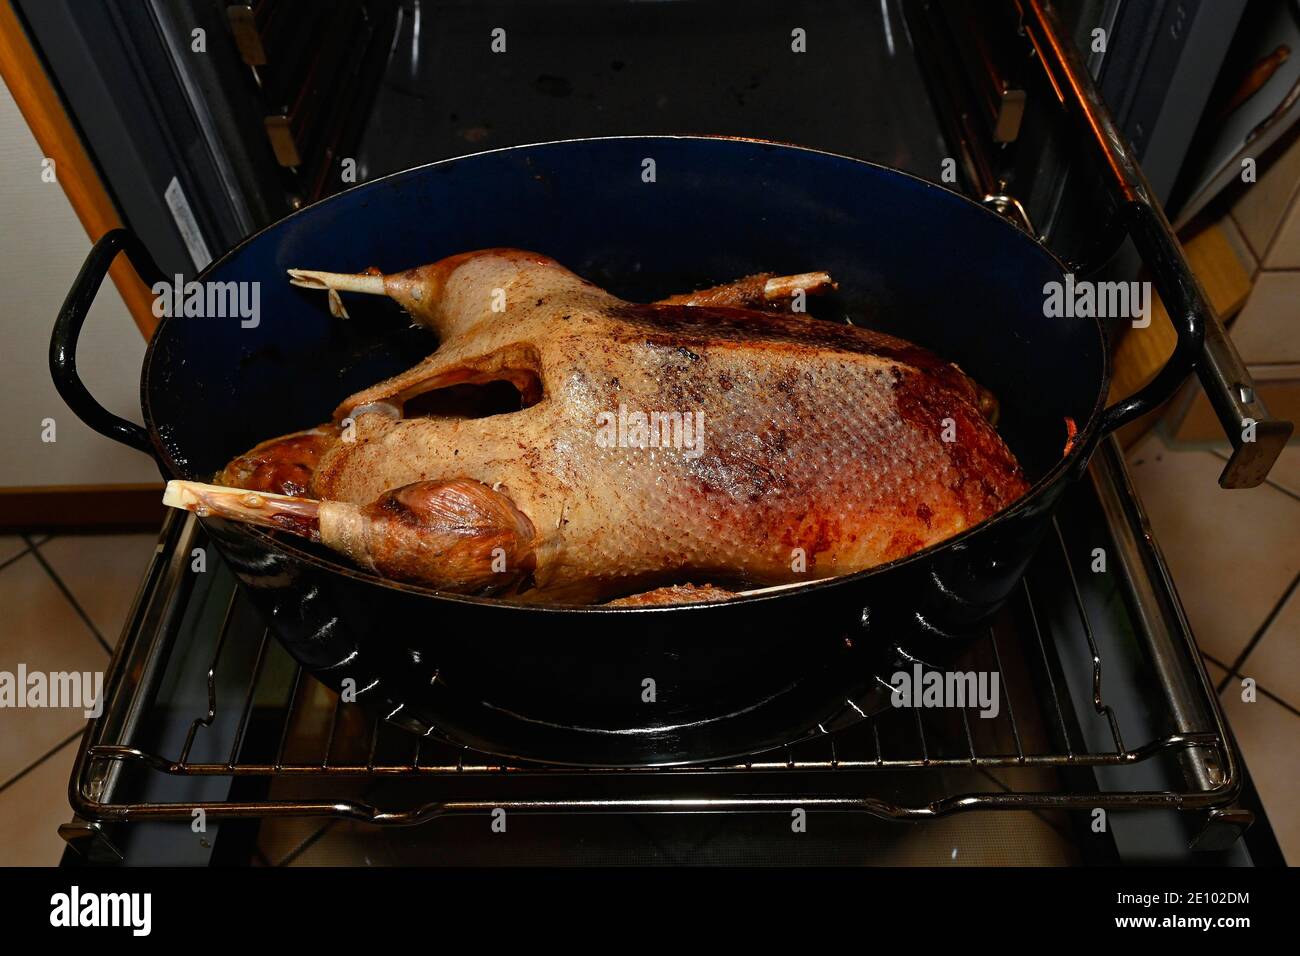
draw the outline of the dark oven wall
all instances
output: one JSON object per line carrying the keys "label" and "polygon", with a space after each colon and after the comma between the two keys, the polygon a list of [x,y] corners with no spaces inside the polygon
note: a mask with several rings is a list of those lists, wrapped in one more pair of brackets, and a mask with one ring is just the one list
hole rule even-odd
{"label": "dark oven wall", "polygon": [[[389,172],[455,155],[530,142],[587,136],[641,133],[711,133],[769,138],[854,155],[940,181],[945,160],[963,153],[946,111],[974,110],[960,99],[980,94],[982,60],[993,60],[995,77],[1025,90],[1024,115],[1011,142],[970,143],[985,156],[989,180],[944,183],[977,194],[1003,190],[1022,199],[1034,225],[1067,260],[1099,260],[1111,236],[1086,176],[1073,172],[1076,145],[1063,131],[1053,98],[1017,31],[1015,1],[977,6],[940,0],[777,2],[570,0],[552,3],[409,0],[339,0],[329,3],[126,0],[15,0],[21,14],[128,225],[140,234],[166,273],[190,273],[238,240],[306,202]],[[1066,0],[1059,5],[1159,192],[1170,186],[1245,0]],[[1091,52],[1093,30],[1107,30],[1106,52]]]}
{"label": "dark oven wall", "polygon": [[[1094,166],[1071,118],[1062,110],[1053,87],[1020,23],[1024,0],[974,5],[958,0],[907,0],[905,6],[924,76],[962,175],[964,190],[979,198],[997,196],[1019,201],[1033,233],[1046,239],[1056,253],[1083,273],[1104,265],[1116,250],[1122,232],[1103,195]],[[1245,5],[1245,0],[1210,3],[1149,0],[1064,0],[1055,4],[1122,131],[1128,137],[1160,201],[1167,200]],[[1124,257],[1133,266],[1131,250]]]}

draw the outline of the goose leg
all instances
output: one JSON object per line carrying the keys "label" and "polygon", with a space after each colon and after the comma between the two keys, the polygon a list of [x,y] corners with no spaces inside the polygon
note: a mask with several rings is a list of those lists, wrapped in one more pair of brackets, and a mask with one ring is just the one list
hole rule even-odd
{"label": "goose leg", "polygon": [[604,300],[617,301],[546,256],[515,249],[487,249],[452,256],[402,272],[381,275],[376,268],[353,274],[300,269],[288,269],[291,284],[303,288],[328,291],[331,313],[338,317],[347,316],[338,293],[345,292],[387,296],[407,311],[414,320],[434,330],[445,342],[485,319],[500,319],[496,302],[527,301],[529,294],[577,292]]}
{"label": "goose leg", "polygon": [[534,526],[508,496],[476,481],[456,479],[443,482],[421,481],[385,492],[369,505],[287,496],[177,480],[169,481],[163,499],[164,504],[204,516],[215,516],[286,532],[321,543],[381,576],[461,592],[492,593],[526,581],[536,566]]}
{"label": "goose leg", "polygon": [[789,310],[796,295],[801,292],[806,295],[821,294],[837,287],[827,272],[810,272],[792,275],[777,276],[767,273],[750,276],[725,284],[688,293],[671,296],[657,301],[656,305],[675,305],[761,309]]}
{"label": "goose leg", "polygon": [[327,291],[330,314],[337,318],[347,318],[348,315],[339,295],[339,291],[345,291],[376,295],[386,295],[384,276],[376,271],[353,274],[335,273],[311,270],[289,269],[290,284],[298,287]]}

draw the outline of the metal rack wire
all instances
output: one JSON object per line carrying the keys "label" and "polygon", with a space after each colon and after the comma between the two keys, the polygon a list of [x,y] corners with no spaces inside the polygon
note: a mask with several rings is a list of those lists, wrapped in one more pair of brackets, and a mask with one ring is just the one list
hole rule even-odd
{"label": "metal rack wire", "polygon": [[[1095,575],[1080,578],[1071,556],[1092,543],[1057,525],[1035,560],[1017,598],[953,668],[1001,675],[996,717],[980,717],[973,706],[935,710],[889,706],[872,715],[854,700],[820,734],[747,760],[710,766],[591,769],[510,764],[439,738],[412,734],[330,691],[293,662],[253,616],[232,580],[208,593],[225,601],[216,627],[203,631],[212,642],[207,672],[188,679],[200,688],[182,740],[169,743],[149,736],[160,685],[184,681],[169,665],[192,655],[173,655],[193,581],[187,562],[199,531],[192,521],[169,527],[108,678],[108,710],[89,726],[71,785],[74,808],[83,820],[189,819],[196,808],[216,817],[334,816],[380,824],[417,824],[448,814],[504,809],[551,812],[693,812],[768,811],[798,807],[862,812],[889,819],[922,819],[962,810],[1121,807],[1214,808],[1231,803],[1239,786],[1235,759],[1215,701],[1163,572],[1113,446],[1094,468],[1094,499],[1105,513],[1104,538],[1121,563],[1122,600],[1102,595],[1112,610],[1121,604],[1140,641],[1141,667],[1160,674],[1165,700],[1149,730],[1134,737],[1103,693],[1103,683],[1133,668],[1106,670],[1102,644],[1114,637],[1115,619],[1096,622]],[[244,779],[261,783],[258,799],[175,800],[139,798],[141,774],[155,777]],[[1102,785],[1090,769],[1152,765],[1163,765],[1172,782],[1163,789]],[[385,795],[385,807],[370,801],[375,784],[417,784]],[[229,685],[242,689],[233,699],[223,693]]]}

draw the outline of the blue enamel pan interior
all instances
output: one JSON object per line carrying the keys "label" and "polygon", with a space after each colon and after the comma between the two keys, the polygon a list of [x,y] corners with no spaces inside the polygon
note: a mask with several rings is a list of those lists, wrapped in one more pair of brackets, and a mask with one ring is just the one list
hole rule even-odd
{"label": "blue enamel pan interior", "polygon": [[1062,266],[1037,243],[994,214],[931,183],[860,161],[785,145],[719,138],[628,137],[548,143],[484,153],[416,168],[355,188],[297,212],[246,241],[209,267],[203,280],[260,282],[260,322],[246,329],[237,317],[164,319],[144,367],[143,402],[173,476],[206,480],[234,455],[267,438],[325,421],[342,397],[417,362],[437,345],[383,300],[348,295],[349,320],[331,318],[324,295],[291,287],[285,273],[291,267],[353,272],[373,265],[388,273],[482,247],[509,246],[541,251],[624,298],[645,300],[758,272],[829,271],[841,286],[839,307],[866,324],[911,340],[957,363],[997,395],[1004,409],[1001,429],[1033,482],[1061,461],[1067,416],[1084,428],[1095,413],[1105,380],[1104,339],[1095,320],[1044,317],[1044,284],[1062,278]]}

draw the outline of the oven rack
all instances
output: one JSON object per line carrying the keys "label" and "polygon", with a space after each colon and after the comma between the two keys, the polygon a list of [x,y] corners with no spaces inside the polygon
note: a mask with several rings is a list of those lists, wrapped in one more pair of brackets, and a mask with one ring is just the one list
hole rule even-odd
{"label": "oven rack", "polygon": [[[202,534],[192,516],[169,520],[106,679],[104,713],[87,726],[69,790],[78,819],[60,830],[70,842],[104,837],[103,825],[138,820],[192,820],[199,809],[210,818],[335,817],[382,825],[416,825],[452,814],[507,812],[738,812],[839,810],[899,820],[932,818],[959,811],[1160,807],[1204,811],[1218,842],[1238,836],[1250,815],[1228,809],[1241,787],[1239,767],[1216,699],[1133,491],[1117,444],[1109,440],[1097,453],[1090,475],[1040,548],[1020,593],[956,667],[1000,673],[999,715],[986,721],[969,709],[939,711],[889,707],[865,719],[859,702],[847,701],[843,714],[808,739],[742,761],[709,766],[597,769],[514,764],[428,735],[415,735],[356,704],[348,704],[292,662],[264,627],[238,629],[251,607],[221,566],[196,575],[190,565]],[[177,644],[200,632],[182,613],[196,587],[224,575],[224,589],[213,584],[204,600],[219,607],[220,626],[208,629],[211,650],[206,674],[176,674]],[[189,780],[223,782],[224,799],[150,797],[152,784]],[[1137,688],[1142,708],[1112,704],[1106,694],[1132,670],[1153,677],[1158,689]],[[1111,574],[1080,573],[1079,560],[1101,546],[1115,563]],[[162,706],[174,716],[186,681],[202,690],[189,698],[190,721],[151,719]],[[166,723],[187,725],[185,736],[157,742],[150,735]],[[1137,666],[1106,668],[1104,658],[1113,653],[1134,656]],[[230,672],[244,674],[234,695],[226,694]]]}

